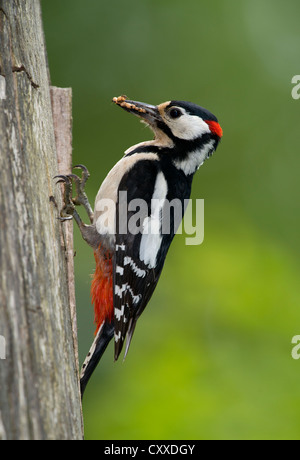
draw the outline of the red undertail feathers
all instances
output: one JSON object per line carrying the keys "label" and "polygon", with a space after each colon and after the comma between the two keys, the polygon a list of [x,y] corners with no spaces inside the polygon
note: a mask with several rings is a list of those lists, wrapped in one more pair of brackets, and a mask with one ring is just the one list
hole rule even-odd
{"label": "red undertail feathers", "polygon": [[95,315],[94,322],[97,325],[95,335],[103,322],[105,320],[112,322],[114,316],[113,305],[113,277],[112,258],[108,252],[103,252],[100,247],[94,253],[96,264],[95,272],[93,278],[91,288],[91,294],[92,302],[94,305],[94,311]]}

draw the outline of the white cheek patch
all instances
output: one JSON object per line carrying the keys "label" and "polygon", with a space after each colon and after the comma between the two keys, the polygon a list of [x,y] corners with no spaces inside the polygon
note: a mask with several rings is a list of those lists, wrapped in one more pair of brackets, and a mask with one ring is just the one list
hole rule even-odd
{"label": "white cheek patch", "polygon": [[174,120],[168,120],[167,124],[168,124],[173,134],[177,137],[181,139],[188,140],[193,140],[197,138],[202,136],[203,134],[210,133],[210,129],[207,123],[199,117],[194,115],[190,115],[186,113],[178,118]]}

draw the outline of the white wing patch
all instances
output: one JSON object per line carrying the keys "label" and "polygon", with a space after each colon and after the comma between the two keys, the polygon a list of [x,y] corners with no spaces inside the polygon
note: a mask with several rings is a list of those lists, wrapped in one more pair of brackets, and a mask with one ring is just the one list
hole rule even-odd
{"label": "white wing patch", "polygon": [[124,273],[124,268],[120,266],[116,265],[116,273],[121,275],[121,277]]}
{"label": "white wing patch", "polygon": [[120,244],[122,245],[116,245],[116,251],[120,250],[125,251],[126,247],[125,248],[125,244]]}
{"label": "white wing patch", "polygon": [[114,334],[115,342],[118,342],[120,340],[121,336],[121,331],[118,331],[117,335],[116,333]]}
{"label": "white wing patch", "polygon": [[116,295],[122,299],[124,293],[128,291],[130,293],[133,300],[133,303],[136,304],[140,301],[141,296],[140,294],[136,295],[134,293],[132,289],[127,282],[126,284],[122,284],[122,288],[117,285],[115,285],[115,295]]}
{"label": "white wing patch", "polygon": [[120,287],[117,285],[115,285],[115,295],[118,295],[121,299],[122,297],[123,292],[127,289],[127,283],[125,284],[123,284],[122,287]]}
{"label": "white wing patch", "polygon": [[[129,265],[130,265],[134,273],[139,277],[145,277],[146,273],[146,271],[142,269],[139,269],[139,268],[135,263],[131,257],[127,256],[125,256],[124,261],[124,266]],[[124,272],[124,269],[123,270]]]}
{"label": "white wing patch", "polygon": [[120,321],[120,319],[124,314],[124,310],[125,306],[123,305],[122,304],[121,309],[116,308],[114,309],[114,313],[116,317],[117,320]]}
{"label": "white wing patch", "polygon": [[162,239],[161,230],[161,213],[168,191],[168,186],[164,174],[160,171],[157,176],[154,188],[153,196],[151,202],[151,213],[150,217],[145,218],[143,224],[143,229],[140,247],[140,259],[150,268],[155,268],[157,256],[160,248]]}

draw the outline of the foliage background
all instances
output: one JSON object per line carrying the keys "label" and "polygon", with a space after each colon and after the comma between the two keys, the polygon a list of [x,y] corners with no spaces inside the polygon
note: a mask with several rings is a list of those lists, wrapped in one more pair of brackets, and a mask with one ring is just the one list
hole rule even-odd
{"label": "foliage background", "polygon": [[[213,158],[205,163],[194,179],[192,198],[205,198],[205,242],[200,246],[185,246],[185,235],[178,235],[170,249],[161,280],[151,302],[139,321],[130,352],[125,362],[114,363],[112,343],[86,390],[83,404],[86,439],[299,439],[300,421],[300,362],[291,358],[291,337],[300,333],[299,240],[299,103],[291,98],[292,76],[300,73],[299,60],[300,38],[299,25],[300,5],[298,0],[216,0],[212,2],[171,0],[112,0],[108,2],[92,0],[42,0],[42,6],[52,85],[73,88],[74,146],[74,163],[83,162],[92,173],[86,189],[92,202],[108,171],[131,144],[151,138],[151,133],[133,117],[111,104],[111,97],[121,94],[153,104],[172,99],[190,100],[209,109],[217,115],[224,131],[223,140]],[[82,362],[93,338],[93,315],[90,303],[90,276],[94,268],[93,253],[83,242],[75,227],[76,273],[80,358]]]}

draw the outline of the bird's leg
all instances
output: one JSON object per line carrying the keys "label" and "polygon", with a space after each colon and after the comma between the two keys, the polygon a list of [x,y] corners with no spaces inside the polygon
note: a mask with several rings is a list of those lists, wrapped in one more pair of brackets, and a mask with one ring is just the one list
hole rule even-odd
{"label": "bird's leg", "polygon": [[85,209],[88,215],[90,222],[93,223],[93,218],[94,214],[92,208],[90,204],[87,196],[84,189],[85,189],[85,185],[90,175],[88,170],[84,165],[78,164],[73,167],[73,169],[81,169],[82,171],[82,175],[81,180],[77,175],[73,174],[69,176],[74,180],[75,184],[76,190],[76,195],[72,200],[75,205],[82,205]]}
{"label": "bird's leg", "polygon": [[67,220],[74,218],[77,223],[79,228],[84,225],[79,215],[76,210],[75,205],[72,198],[72,180],[71,175],[58,175],[54,177],[60,179],[55,183],[64,183],[64,205],[60,212],[60,216],[57,218],[63,222]]}
{"label": "bird's leg", "polygon": [[[88,175],[81,179],[77,176],[72,174],[67,175],[59,175],[54,177],[59,179],[56,183],[64,183],[64,205],[58,218],[63,222],[74,218],[79,228],[83,238],[93,249],[97,249],[99,245],[99,236],[94,225],[86,225],[81,219],[75,207],[76,204],[83,204],[89,215],[90,220],[92,221],[93,212],[90,206],[84,190],[84,185],[88,177]],[[77,195],[73,200],[72,195],[72,180],[75,180]],[[87,169],[85,174],[88,173]]]}

